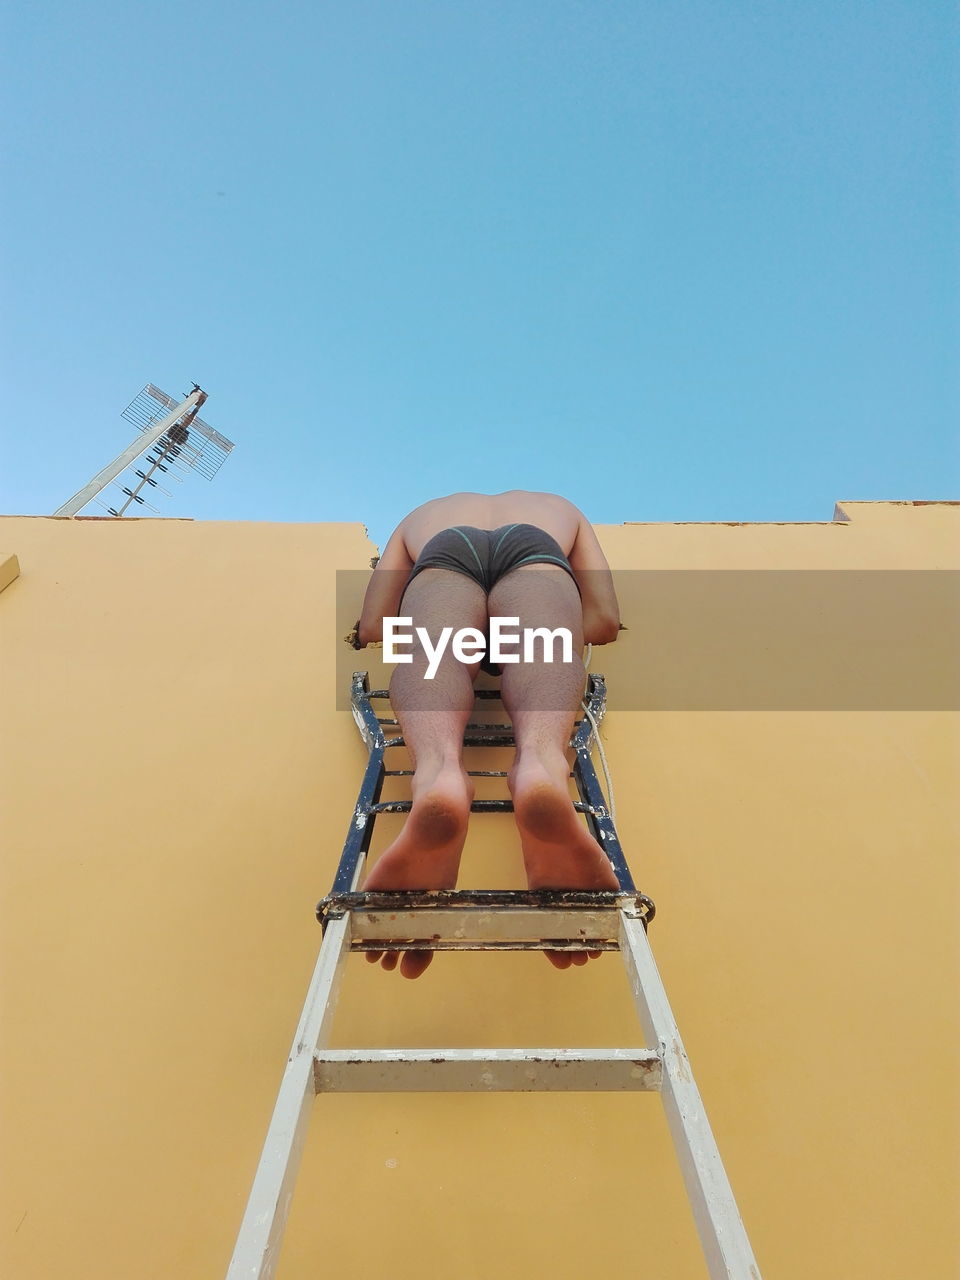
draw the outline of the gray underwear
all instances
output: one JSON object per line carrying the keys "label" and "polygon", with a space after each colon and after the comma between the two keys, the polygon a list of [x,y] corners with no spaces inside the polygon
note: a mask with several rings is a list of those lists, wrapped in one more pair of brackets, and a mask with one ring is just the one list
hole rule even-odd
{"label": "gray underwear", "polygon": [[470,526],[456,526],[438,532],[424,546],[414,565],[407,584],[426,568],[440,568],[460,573],[475,580],[488,594],[497,581],[518,567],[535,564],[554,564],[562,568],[576,581],[568,559],[555,539],[537,526],[522,523],[503,526],[493,530],[485,530]]}

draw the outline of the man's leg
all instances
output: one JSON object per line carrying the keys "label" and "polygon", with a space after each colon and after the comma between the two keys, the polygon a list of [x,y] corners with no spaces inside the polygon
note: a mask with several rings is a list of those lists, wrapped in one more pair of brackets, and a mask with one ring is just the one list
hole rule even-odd
{"label": "man's leg", "polygon": [[[584,690],[585,672],[582,660],[582,613],[576,585],[564,570],[542,565],[518,568],[499,581],[489,594],[489,616],[518,617],[521,631],[526,627],[567,628],[572,634],[573,662],[562,663],[559,643],[555,647],[555,662],[543,662],[541,642],[537,640],[538,661],[503,665],[501,681],[502,700],[513,724],[518,753],[508,779],[530,888],[615,890],[620,886],[608,858],[573,807],[568,784],[569,769],[568,744]],[[589,953],[545,953],[559,969],[586,962]]]}
{"label": "man's leg", "polygon": [[[414,774],[411,780],[412,809],[399,837],[380,855],[363,888],[381,890],[446,889],[455,887],[474,791],[462,762],[464,730],[474,707],[473,681],[479,664],[466,665],[453,656],[449,642],[432,681],[425,678],[429,657],[417,641],[412,648],[413,663],[396,665],[390,686],[391,701],[410,754]],[[411,617],[413,627],[424,627],[435,647],[443,627],[486,629],[486,594],[474,580],[450,570],[425,569],[412,581],[403,598],[402,615]],[[400,970],[406,977],[418,977],[432,960],[431,952],[404,952]],[[400,952],[383,953],[384,968],[395,969]],[[375,961],[381,954],[370,952],[367,957]]]}

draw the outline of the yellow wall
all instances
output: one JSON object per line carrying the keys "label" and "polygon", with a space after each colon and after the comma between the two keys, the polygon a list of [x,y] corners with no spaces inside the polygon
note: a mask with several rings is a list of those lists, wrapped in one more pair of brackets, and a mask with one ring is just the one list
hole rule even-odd
{"label": "yellow wall", "polygon": [[[320,938],[312,908],[330,885],[366,755],[348,711],[336,711],[334,569],[364,569],[373,550],[360,526],[5,518],[0,543],[21,569],[0,597],[2,648],[2,1174],[0,1271],[14,1280],[215,1277],[225,1271]],[[888,1280],[956,1275],[957,1015],[956,717],[946,712],[613,712],[603,730],[617,786],[620,834],[638,882],[659,904],[651,937],[761,1269],[772,1280]],[[562,1095],[335,1097],[318,1099],[280,1271],[283,1280],[329,1275],[508,1277],[625,1274],[675,1280],[705,1275],[657,1096]],[[335,1045],[632,1045],[640,1040],[618,956],[561,974],[536,955],[441,955],[415,984],[351,957],[338,1015]],[[960,507],[943,504],[844,503],[835,520],[816,524],[632,524],[599,530],[616,568],[957,568]],[[519,859],[509,818],[475,816],[461,883],[494,887],[519,884]],[[643,619],[630,616],[631,632],[593,663],[609,673],[640,651]],[[397,827],[383,819],[374,852]]]}

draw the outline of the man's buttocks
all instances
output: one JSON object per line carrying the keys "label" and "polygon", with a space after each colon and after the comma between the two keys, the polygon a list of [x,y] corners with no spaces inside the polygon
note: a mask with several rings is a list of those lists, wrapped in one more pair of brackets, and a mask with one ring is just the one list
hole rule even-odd
{"label": "man's buttocks", "polygon": [[564,556],[569,555],[575,541],[579,525],[579,513],[570,503],[556,495],[521,491],[510,491],[499,495],[465,493],[434,500],[417,509],[403,522],[403,538],[409,554],[416,561],[430,539],[448,528],[468,525],[488,532],[511,524],[536,526],[555,540]]}

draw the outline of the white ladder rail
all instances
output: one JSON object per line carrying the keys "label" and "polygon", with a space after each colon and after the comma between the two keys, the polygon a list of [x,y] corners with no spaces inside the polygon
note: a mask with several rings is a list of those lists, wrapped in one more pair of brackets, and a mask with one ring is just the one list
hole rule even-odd
{"label": "white ladder rail", "polygon": [[228,1271],[226,1280],[272,1280],[276,1272],[282,1239],[305,1142],[315,1092],[314,1055],[328,1039],[345,962],[350,950],[351,921],[349,914],[330,922],[325,932],[297,1032],[293,1042]]}
{"label": "white ladder rail", "polygon": [[638,1013],[646,1038],[657,1046],[662,1064],[661,1091],[665,1113],[708,1267],[711,1280],[762,1280],[724,1167],[641,918],[636,911],[626,907],[620,911],[620,946]]}

